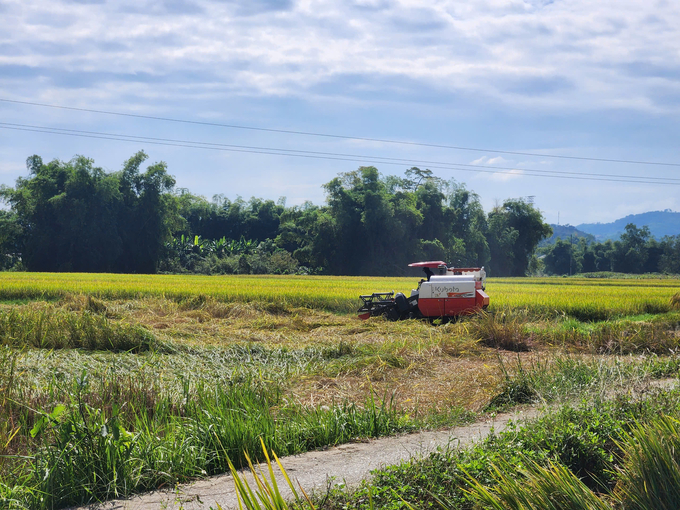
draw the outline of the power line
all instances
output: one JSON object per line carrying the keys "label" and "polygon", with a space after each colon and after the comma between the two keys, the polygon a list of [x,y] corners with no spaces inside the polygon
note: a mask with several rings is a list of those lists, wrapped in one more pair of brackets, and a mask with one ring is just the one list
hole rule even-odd
{"label": "power line", "polygon": [[0,122],[0,125],[11,127],[37,129],[47,133],[64,134],[70,133],[74,134],[93,135],[109,137],[116,137],[120,140],[124,139],[132,141],[152,141],[179,144],[183,146],[194,146],[208,148],[221,147],[226,148],[271,151],[280,152],[285,154],[292,153],[348,158],[358,158],[363,161],[368,160],[379,161],[383,163],[396,162],[401,164],[422,165],[439,165],[431,168],[453,168],[468,167],[473,169],[486,168],[496,171],[501,170],[511,170],[513,174],[518,171],[550,175],[560,175],[589,177],[602,177],[620,179],[630,179],[646,181],[658,181],[662,182],[675,181],[680,182],[680,178],[667,178],[644,176],[591,173],[551,170],[483,165],[477,165],[426,160],[419,160],[369,155],[363,155],[278,148],[206,142],[181,140],[112,133],[108,133],[41,126]]}
{"label": "power line", "polygon": [[299,135],[349,140],[364,141],[434,148],[513,155],[584,161],[604,162],[626,164],[666,166],[673,167],[680,167],[680,163],[658,162],[647,161],[588,157],[561,155],[479,148],[419,142],[342,135],[316,132],[279,129],[201,121],[119,112],[49,104],[0,98],[0,102],[10,103],[59,109],[109,115],[180,123],[256,131]]}
{"label": "power line", "polygon": [[[304,158],[357,162],[364,163],[368,160],[390,165],[421,164],[423,161],[384,157],[320,152],[278,148],[220,144],[208,142],[201,142],[118,134],[76,130],[10,123],[0,123],[0,128],[10,130],[23,131],[119,141],[147,143],[157,145],[257,154],[299,157]],[[584,174],[580,173],[529,169],[519,169],[504,167],[503,171],[497,167],[483,166],[491,170],[485,170],[473,165],[462,165],[454,163],[437,162],[429,168],[465,171],[479,173],[502,174],[581,180],[645,184],[653,184],[680,185],[680,179],[670,179],[615,175],[609,174]]]}

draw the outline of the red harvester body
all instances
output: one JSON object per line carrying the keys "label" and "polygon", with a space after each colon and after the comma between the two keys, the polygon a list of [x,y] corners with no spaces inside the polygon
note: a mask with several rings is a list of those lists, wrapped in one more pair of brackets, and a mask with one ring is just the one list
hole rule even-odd
{"label": "red harvester body", "polygon": [[487,308],[489,304],[489,297],[485,292],[485,284],[486,274],[484,268],[460,268],[448,267],[444,261],[429,261],[409,264],[409,267],[422,267],[428,278],[420,281],[417,289],[412,290],[408,298],[403,293],[385,292],[359,296],[364,304],[358,311],[360,319],[366,319],[372,316],[384,316],[391,320],[414,318],[451,318],[474,313]]}

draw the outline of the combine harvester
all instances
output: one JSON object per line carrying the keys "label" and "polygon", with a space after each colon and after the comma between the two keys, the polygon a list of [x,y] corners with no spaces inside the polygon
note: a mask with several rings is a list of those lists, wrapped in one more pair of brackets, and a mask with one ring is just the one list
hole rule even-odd
{"label": "combine harvester", "polygon": [[448,267],[444,261],[429,261],[409,264],[409,267],[422,267],[428,278],[420,281],[417,290],[412,290],[408,298],[402,293],[382,292],[359,296],[364,304],[358,310],[360,320],[381,316],[393,321],[412,318],[449,319],[471,314],[487,308],[489,304],[489,297],[485,292],[486,274],[484,268],[458,268]]}

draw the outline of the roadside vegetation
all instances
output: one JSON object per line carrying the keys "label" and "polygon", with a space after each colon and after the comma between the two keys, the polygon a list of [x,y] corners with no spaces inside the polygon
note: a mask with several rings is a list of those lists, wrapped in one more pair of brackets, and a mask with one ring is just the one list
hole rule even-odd
{"label": "roadside vegetation", "polygon": [[680,473],[677,448],[680,408],[680,393],[677,389],[667,390],[657,389],[633,396],[622,393],[607,400],[584,400],[580,403],[561,406],[534,422],[493,435],[468,449],[451,448],[436,452],[423,459],[388,467],[375,473],[373,478],[354,491],[336,490],[317,502],[318,507],[328,509],[406,508],[485,509],[573,509],[624,508],[629,509],[676,508],[680,501],[677,490]]}
{"label": "roadside vegetation", "polygon": [[[0,305],[0,502],[19,508],[57,508],[123,496],[150,489],[172,489],[175,484],[227,471],[229,459],[237,468],[247,464],[245,452],[260,461],[261,443],[281,456],[364,438],[467,423],[484,415],[527,404],[567,406],[582,399],[606,414],[612,395],[647,392],[650,380],[676,377],[680,369],[677,296],[680,286],[676,280],[607,281],[566,279],[488,280],[492,312],[441,325],[420,321],[389,322],[379,318],[359,322],[349,311],[359,305],[357,294],[380,290],[401,290],[415,283],[409,279],[306,277],[223,277],[80,274],[39,274],[3,273],[0,294],[7,301]],[[672,414],[675,396],[666,393],[656,398],[659,408],[629,395],[616,400],[630,408]],[[432,500],[427,491],[456,504],[463,495],[435,491],[429,486],[401,496],[418,506]],[[506,447],[548,466],[551,453],[533,453],[536,444],[529,440]],[[566,419],[551,426],[562,435],[593,435],[578,428],[584,415],[567,428]],[[398,507],[386,487],[382,494],[379,479],[370,497]],[[337,505],[362,505],[359,493],[334,495]],[[491,483],[493,471],[481,471],[468,474]],[[605,460],[611,456],[595,442],[588,446]],[[491,470],[488,456],[472,463]]]}

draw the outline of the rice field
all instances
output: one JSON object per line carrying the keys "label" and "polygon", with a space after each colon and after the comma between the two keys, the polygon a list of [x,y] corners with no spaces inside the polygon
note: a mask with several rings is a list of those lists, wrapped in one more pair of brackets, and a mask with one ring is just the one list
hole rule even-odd
{"label": "rice field", "polygon": [[[392,290],[408,294],[417,284],[418,278],[337,277],[331,276],[266,276],[136,275],[69,273],[6,273],[0,273],[0,301],[41,299],[48,300],[59,299],[72,294],[84,294],[103,299],[133,299],[147,297],[159,297],[179,301],[209,297],[222,302],[258,302],[275,304],[284,308],[298,307],[350,314],[360,306],[358,295]],[[584,320],[603,320],[615,317],[648,313],[663,313],[671,310],[671,298],[680,291],[680,279],[637,279],[633,280],[578,278],[489,278],[487,282],[487,292],[491,298],[491,309],[523,308],[535,313],[553,316],[564,314]]]}
{"label": "rice field", "polygon": [[680,279],[605,280],[566,278],[487,279],[492,312],[439,326],[416,320],[391,322],[378,318],[360,322],[353,314],[360,305],[359,295],[381,291],[411,292],[420,278],[382,278],[303,276],[232,276],[0,273],[0,507],[51,509],[156,489],[226,470],[226,459],[238,460],[244,445],[252,450],[265,438],[268,446],[283,454],[420,428],[448,426],[475,418],[491,407],[516,406],[525,386],[532,390],[528,398],[549,402],[606,394],[614,387],[627,388],[637,381],[679,373],[680,315],[672,298],[680,293]]}
{"label": "rice field", "polygon": [[671,298],[680,291],[680,280],[656,279],[623,280],[617,279],[567,278],[509,278],[507,279],[489,279],[487,285],[487,292],[492,298],[494,308],[525,308],[532,311],[549,315],[565,314],[583,320],[603,320],[615,317],[648,313],[663,313],[671,310]]}

